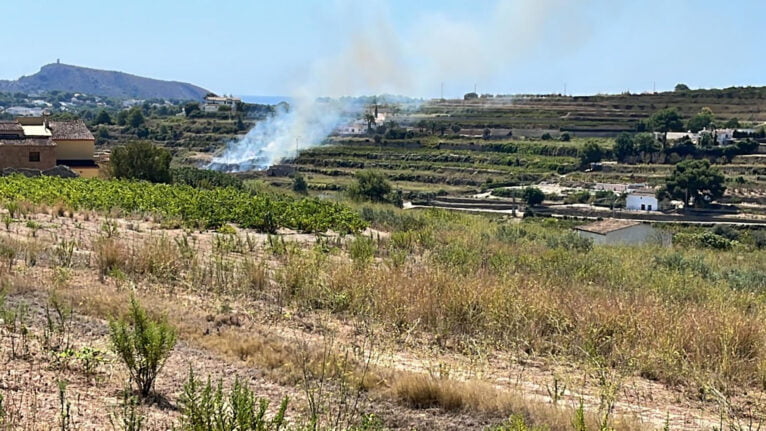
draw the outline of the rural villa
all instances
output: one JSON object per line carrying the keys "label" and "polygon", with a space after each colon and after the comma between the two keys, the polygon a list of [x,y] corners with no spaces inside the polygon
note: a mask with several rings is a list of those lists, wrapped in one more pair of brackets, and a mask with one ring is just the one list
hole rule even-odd
{"label": "rural villa", "polygon": [[99,167],[94,160],[95,139],[82,120],[64,121],[52,121],[44,117],[20,117],[13,121],[0,121],[0,169],[12,168],[23,169],[33,169],[43,171],[59,165],[68,166],[82,177],[96,177],[99,172]]}
{"label": "rural villa", "polygon": [[204,97],[204,102],[201,107],[203,112],[218,112],[222,106],[227,106],[233,112],[237,112],[237,104],[241,102],[241,99],[237,98],[229,97],[222,97],[211,95],[209,95]]}

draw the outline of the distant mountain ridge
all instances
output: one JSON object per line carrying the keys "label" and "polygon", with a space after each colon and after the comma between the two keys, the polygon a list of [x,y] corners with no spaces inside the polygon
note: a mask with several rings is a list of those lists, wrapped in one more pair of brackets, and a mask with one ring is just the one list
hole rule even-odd
{"label": "distant mountain ridge", "polygon": [[187,83],[146,78],[122,72],[101,70],[57,63],[44,65],[39,72],[29,76],[24,76],[16,80],[0,80],[0,91],[7,92],[22,92],[26,93],[59,90],[59,91],[76,92],[107,97],[143,99],[159,98],[185,100],[201,100],[209,91],[203,88]]}

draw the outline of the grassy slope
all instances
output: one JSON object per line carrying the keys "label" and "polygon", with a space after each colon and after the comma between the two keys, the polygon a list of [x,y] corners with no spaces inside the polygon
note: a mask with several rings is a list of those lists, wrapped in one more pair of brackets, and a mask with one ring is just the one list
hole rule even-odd
{"label": "grassy slope", "polygon": [[[508,220],[431,211],[414,213],[383,207],[360,208],[382,234],[346,239],[304,237],[299,243],[241,232],[236,235],[153,230],[158,226],[139,220],[117,220],[117,228],[103,229],[105,219],[89,213],[59,216],[54,207],[48,215],[37,215],[33,207],[27,213],[37,224],[15,221],[1,237],[4,249],[16,250],[11,259],[4,253],[4,277],[16,302],[31,292],[45,296],[51,286],[79,312],[101,320],[120,310],[131,285],[154,312],[167,313],[186,343],[232,365],[238,374],[248,368],[262,370],[258,381],[276,382],[301,405],[302,343],[313,345],[321,352],[329,337],[336,337],[339,355],[345,347],[371,341],[386,353],[368,375],[365,411],[380,414],[391,427],[406,427],[438,420],[476,429],[516,412],[525,415],[529,421],[568,430],[579,393],[588,394],[587,409],[598,413],[600,400],[617,405],[615,413],[631,411],[638,387],[652,386],[651,393],[668,404],[646,406],[653,414],[641,418],[659,429],[666,414],[671,414],[672,429],[685,429],[684,416],[717,417],[718,402],[733,403],[731,423],[738,421],[738,407],[757,398],[762,389],[764,354],[763,252],[753,249],[747,233],[733,250],[597,247],[589,251],[567,234],[570,223],[531,220],[517,225]],[[568,383],[567,402],[557,409],[545,405],[545,387],[557,378]],[[527,376],[531,372],[546,374],[537,388],[516,385],[509,395],[508,366]],[[525,364],[574,362],[578,367],[544,372]],[[65,241],[75,241],[74,260],[65,263]],[[700,409],[678,412],[677,398]],[[163,386],[172,403],[178,387]],[[624,424],[618,429],[645,429],[611,416]],[[78,380],[76,391],[86,390],[91,383]],[[114,392],[119,389],[119,378],[109,378]],[[456,357],[465,357],[466,368],[456,366]],[[359,376],[358,361],[349,374]],[[103,338],[92,341],[104,348]]]}

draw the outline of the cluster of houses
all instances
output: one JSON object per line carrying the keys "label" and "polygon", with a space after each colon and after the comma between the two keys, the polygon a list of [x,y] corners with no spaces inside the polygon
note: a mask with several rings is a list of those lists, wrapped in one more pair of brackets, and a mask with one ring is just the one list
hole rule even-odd
{"label": "cluster of houses", "polygon": [[391,115],[384,111],[376,108],[374,112],[370,114],[374,117],[374,122],[370,123],[367,119],[363,118],[357,119],[338,128],[335,132],[340,135],[363,135],[367,133],[370,125],[376,126],[384,124],[386,121],[391,119]]}
{"label": "cluster of houses", "polygon": [[625,194],[626,198],[625,209],[631,211],[660,211],[660,203],[656,195],[657,191],[646,184],[642,183],[634,184],[617,184],[599,183],[595,185],[594,190],[599,191],[610,191],[616,194]]}
{"label": "cluster of houses", "polygon": [[714,142],[718,145],[724,145],[731,144],[737,136],[748,136],[753,135],[758,132],[754,129],[737,129],[728,128],[724,129],[704,129],[695,133],[690,131],[686,132],[668,132],[663,134],[658,132],[654,136],[659,139],[663,138],[668,142],[673,142],[688,139],[696,145],[699,145],[704,135],[708,135],[712,136]]}
{"label": "cluster of houses", "polygon": [[61,165],[69,167],[83,177],[96,177],[99,173],[99,167],[95,160],[95,138],[82,120],[64,121],[50,121],[46,115],[37,117],[20,117],[12,121],[0,121],[0,170],[10,169],[25,169],[45,171]]}

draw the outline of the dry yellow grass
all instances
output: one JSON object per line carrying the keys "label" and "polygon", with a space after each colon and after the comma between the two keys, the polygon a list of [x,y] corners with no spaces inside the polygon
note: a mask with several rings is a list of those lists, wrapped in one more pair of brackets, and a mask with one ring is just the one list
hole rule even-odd
{"label": "dry yellow grass", "polygon": [[[763,385],[766,331],[763,326],[764,309],[758,298],[747,292],[726,290],[720,279],[658,267],[659,281],[639,282],[631,276],[656,266],[652,257],[672,253],[662,249],[595,249],[589,253],[546,246],[547,227],[533,227],[512,245],[495,234],[495,226],[473,219],[439,215],[427,232],[406,240],[375,240],[377,258],[369,262],[350,262],[343,249],[272,246],[252,253],[240,245],[214,246],[212,241],[182,245],[183,232],[172,238],[163,234],[134,235],[128,231],[113,237],[93,235],[92,251],[84,241],[81,252],[91,252],[92,268],[74,267],[74,285],[62,293],[79,311],[103,318],[120,314],[132,288],[138,286],[141,298],[154,313],[167,314],[184,339],[228,358],[263,368],[272,380],[292,384],[300,383],[305,367],[315,368],[321,352],[296,344],[295,340],[266,331],[226,324],[217,327],[209,321],[227,302],[257,305],[261,318],[316,311],[328,312],[341,319],[371,321],[393,340],[412,335],[433,341],[436,347],[461,352],[478,343],[482,349],[523,352],[531,357],[551,356],[633,373],[674,385],[685,385],[693,391],[712,387],[728,397]],[[445,380],[384,369],[373,369],[364,385],[377,395],[415,407],[435,406],[448,411],[465,411],[497,416],[520,413],[535,423],[552,423],[544,415],[571,419],[571,409],[555,408],[496,388],[488,383]],[[741,260],[734,254],[744,253],[757,262],[762,252],[742,250],[717,254],[681,251],[685,260],[696,253],[717,272]],[[31,240],[24,229],[18,225],[8,241]],[[88,275],[96,272],[108,283],[102,286]],[[403,262],[394,258],[399,251],[407,255]],[[760,266],[750,263],[744,269],[756,271]],[[358,363],[350,369],[358,374]],[[205,333],[212,327],[214,336]]]}

